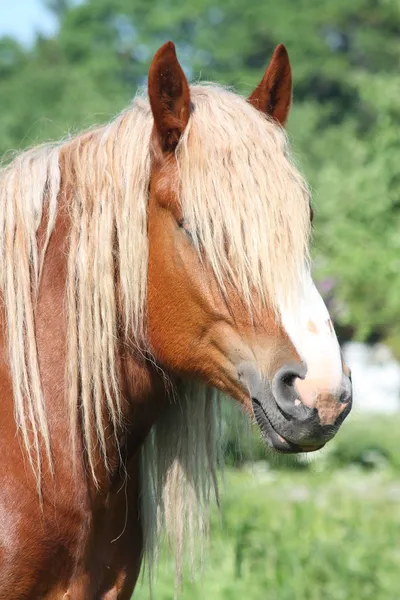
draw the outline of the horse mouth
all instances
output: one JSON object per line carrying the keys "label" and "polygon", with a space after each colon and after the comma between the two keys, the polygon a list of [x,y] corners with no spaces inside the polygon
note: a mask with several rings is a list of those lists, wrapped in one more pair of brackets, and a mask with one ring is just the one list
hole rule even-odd
{"label": "horse mouth", "polygon": [[325,442],[318,444],[298,444],[287,439],[275,429],[263,406],[256,398],[252,398],[253,411],[257,423],[260,429],[262,437],[269,447],[278,453],[285,454],[305,453],[317,451],[325,445]]}

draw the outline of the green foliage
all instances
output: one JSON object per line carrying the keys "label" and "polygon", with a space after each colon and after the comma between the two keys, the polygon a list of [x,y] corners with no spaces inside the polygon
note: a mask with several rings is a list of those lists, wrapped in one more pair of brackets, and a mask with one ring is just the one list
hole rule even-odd
{"label": "green foliage", "polygon": [[191,79],[210,79],[233,86],[247,94],[259,79],[275,45],[283,41],[289,49],[294,72],[294,108],[289,124],[289,133],[302,166],[313,188],[315,211],[315,268],[320,279],[330,278],[334,288],[333,311],[338,322],[353,328],[358,337],[363,338],[374,332],[388,339],[396,352],[400,354],[400,328],[398,290],[400,286],[399,175],[397,164],[400,151],[398,73],[400,53],[400,13],[398,0],[285,0],[258,3],[254,0],[188,0],[181,2],[162,0],[92,0],[79,3],[72,0],[46,0],[48,6],[60,19],[60,32],[52,39],[39,38],[32,49],[22,48],[16,41],[6,38],[0,39],[0,153],[19,148],[109,119],[130,101],[138,86],[144,83],[153,52],[167,39],[173,39],[177,45],[180,59]]}
{"label": "green foliage", "polygon": [[[201,600],[208,598],[215,600],[319,600],[395,600],[398,596],[399,581],[398,564],[399,559],[398,540],[400,529],[400,488],[397,480],[387,473],[366,474],[361,471],[336,471],[328,474],[311,471],[299,473],[252,473],[236,471],[227,473],[226,493],[222,497],[222,518],[215,510],[213,517],[210,548],[205,559],[205,571],[192,582],[185,583],[180,600]],[[170,554],[164,552],[153,595],[158,600],[174,600],[173,566]],[[148,600],[149,594],[145,585],[137,589],[133,598],[140,600]]]}
{"label": "green foliage", "polygon": [[336,437],[327,449],[325,460],[329,468],[339,468],[357,465],[367,469],[378,469],[386,467],[396,471],[400,471],[399,437],[400,421],[398,417],[369,414],[362,417],[350,418],[344,431],[340,430]]}

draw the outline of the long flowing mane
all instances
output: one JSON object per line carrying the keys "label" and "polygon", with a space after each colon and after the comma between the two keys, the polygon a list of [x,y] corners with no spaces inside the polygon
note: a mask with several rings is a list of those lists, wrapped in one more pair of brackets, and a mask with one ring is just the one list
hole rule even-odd
{"label": "long flowing mane", "polygon": [[[65,308],[68,322],[66,380],[72,441],[80,433],[86,446],[89,468],[95,477],[95,449],[99,447],[107,466],[106,433],[103,419],[104,403],[117,432],[122,425],[121,399],[116,370],[116,341],[122,325],[127,344],[146,352],[146,285],[148,256],[147,207],[150,176],[150,138],[153,122],[148,100],[140,96],[111,123],[56,144],[42,146],[21,154],[0,172],[0,282],[7,323],[9,358],[13,384],[16,421],[38,481],[45,454],[51,466],[51,447],[35,339],[35,307],[46,250],[57,218],[62,181],[71,183],[67,200],[70,222]],[[176,153],[179,172],[178,190],[184,214],[193,237],[193,243],[210,264],[222,289],[228,281],[251,307],[254,289],[264,302],[276,306],[279,299],[297,297],[308,257],[309,215],[307,186],[289,158],[285,134],[281,127],[259,113],[240,96],[214,85],[191,86],[193,113]],[[216,487],[217,421],[212,391],[200,385],[188,385],[176,390],[169,412],[155,425],[142,452],[142,495],[145,548],[151,562],[157,544],[159,527],[165,522],[173,532],[178,569],[186,530],[193,541],[197,530],[204,530],[211,488]],[[44,220],[46,224],[44,241],[38,242],[38,230]]]}

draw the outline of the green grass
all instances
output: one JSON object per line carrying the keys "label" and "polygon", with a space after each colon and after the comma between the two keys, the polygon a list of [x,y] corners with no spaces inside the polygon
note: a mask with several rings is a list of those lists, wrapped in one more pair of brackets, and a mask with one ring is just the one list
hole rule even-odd
{"label": "green grass", "polygon": [[[231,470],[227,473],[221,516],[214,510],[210,547],[206,552],[204,571],[198,574],[195,582],[186,581],[180,596],[182,600],[398,600],[400,596],[400,481],[393,470],[366,470],[361,467],[350,467],[332,470],[272,471],[259,462],[253,469]],[[166,552],[161,559],[153,594],[154,600],[174,600],[173,562]],[[138,587],[134,596],[135,600],[147,600],[151,597],[144,583]]]}

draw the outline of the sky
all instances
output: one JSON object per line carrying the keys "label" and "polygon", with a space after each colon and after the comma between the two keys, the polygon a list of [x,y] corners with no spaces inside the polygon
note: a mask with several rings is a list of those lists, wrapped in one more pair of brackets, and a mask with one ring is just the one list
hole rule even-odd
{"label": "sky", "polygon": [[42,0],[0,0],[0,37],[4,35],[10,35],[16,38],[25,45],[31,45],[35,38],[36,33],[40,32],[46,35],[50,35],[56,30],[57,26],[56,20],[50,12],[44,8]]}

